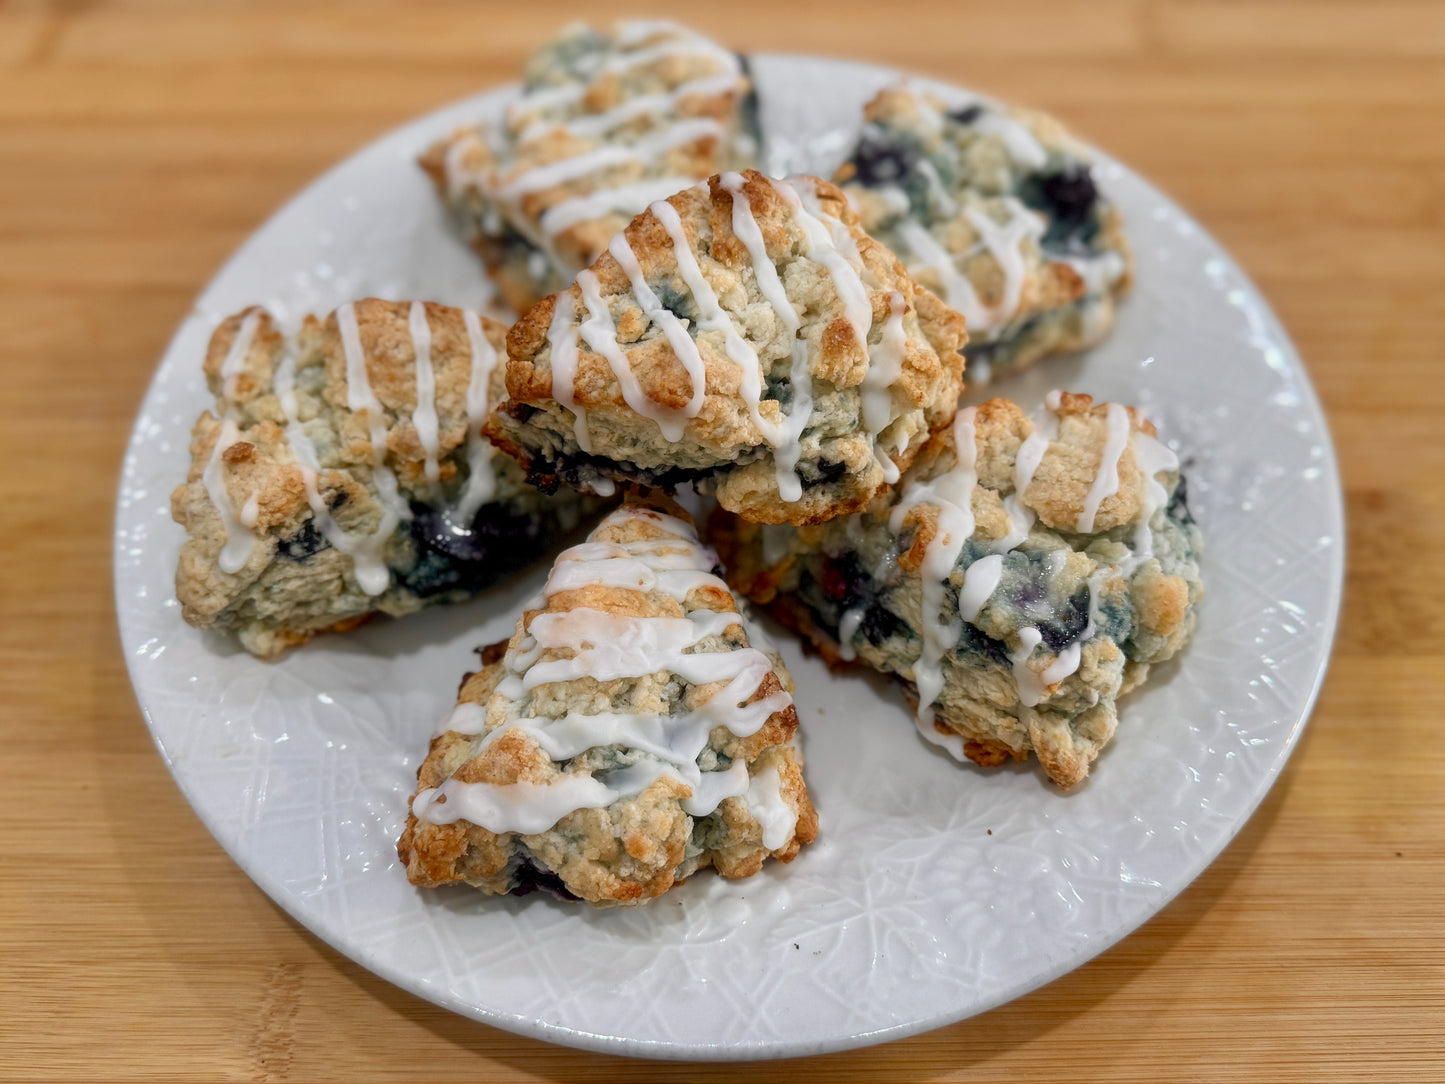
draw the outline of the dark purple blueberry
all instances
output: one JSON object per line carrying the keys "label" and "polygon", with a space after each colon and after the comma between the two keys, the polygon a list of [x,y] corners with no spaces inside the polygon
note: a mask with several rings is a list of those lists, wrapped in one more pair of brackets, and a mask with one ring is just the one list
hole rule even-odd
{"label": "dark purple blueberry", "polygon": [[971,104],[948,111],[946,115],[951,119],[963,125],[972,125],[983,112],[983,107],[979,104]]}
{"label": "dark purple blueberry", "polygon": [[514,871],[511,886],[508,890],[509,895],[523,897],[538,891],[546,892],[564,901],[573,902],[581,899],[569,890],[560,876],[550,870],[545,869],[530,861],[525,861]]}
{"label": "dark purple blueberry", "polygon": [[535,558],[546,524],[538,514],[514,514],[503,505],[484,505],[470,524],[458,522],[449,510],[414,503],[410,533],[418,556],[413,567],[399,576],[406,588],[421,599],[457,592],[474,593],[496,582],[501,576]]}
{"label": "dark purple blueberry", "polygon": [[1185,476],[1181,474],[1174,492],[1170,497],[1166,510],[1167,517],[1183,525],[1190,525],[1196,522],[1190,511],[1187,502],[1187,486]]}
{"label": "dark purple blueberry", "polygon": [[1069,598],[1068,609],[1055,620],[1042,623],[1039,627],[1043,642],[1051,653],[1057,654],[1076,641],[1087,629],[1090,593],[1086,588]]}
{"label": "dark purple blueberry", "polygon": [[1098,194],[1089,169],[1086,165],[1078,165],[1058,173],[1045,176],[1041,182],[1041,190],[1048,209],[1055,218],[1070,225],[1081,224],[1089,218],[1096,205]]}
{"label": "dark purple blueberry", "polygon": [[900,183],[912,172],[917,155],[916,151],[904,142],[890,139],[880,134],[873,133],[865,135],[859,144],[853,160],[858,180],[867,187],[875,187]]}
{"label": "dark purple blueberry", "polygon": [[804,481],[811,485],[823,485],[836,481],[847,473],[847,465],[842,462],[821,461],[816,463],[810,462],[800,463],[797,468]]}
{"label": "dark purple blueberry", "polygon": [[880,645],[890,638],[904,631],[906,627],[901,619],[885,606],[876,603],[866,609],[860,628],[870,644]]}
{"label": "dark purple blueberry", "polygon": [[276,556],[287,560],[298,561],[304,560],[329,547],[329,543],[324,536],[317,528],[314,521],[307,521],[297,533],[289,538],[279,540],[277,544]]}

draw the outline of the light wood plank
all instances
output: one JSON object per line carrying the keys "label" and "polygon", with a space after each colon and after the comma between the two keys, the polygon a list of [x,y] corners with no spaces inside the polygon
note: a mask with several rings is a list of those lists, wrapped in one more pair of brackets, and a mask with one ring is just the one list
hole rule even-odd
{"label": "light wood plank", "polygon": [[1055,984],[974,1020],[864,1051],[746,1069],[633,1062],[564,1050],[477,1025],[412,998],[339,957],[276,910],[220,850],[191,812],[155,754],[128,686],[110,599],[110,524],[121,451],[153,364],[205,280],[263,219],[326,166],[413,115],[516,76],[523,52],[570,17],[637,13],[649,4],[553,5],[219,2],[0,4],[0,559],[0,652],[6,684],[0,731],[8,769],[0,793],[0,1077],[31,1079],[452,1079],[585,1081],[1026,1079],[1259,1081],[1445,1078],[1445,801],[1445,576],[1445,379],[1445,139],[1445,17],[1433,1],[1044,0],[1040,3],[784,4],[740,0],[685,13],[703,29],[741,46],[856,56],[949,78],[1052,110],[1184,201],[1253,274],[1298,342],[1329,414],[1347,489],[1348,588],[1332,671],[1291,766],[1223,857],[1143,930]]}

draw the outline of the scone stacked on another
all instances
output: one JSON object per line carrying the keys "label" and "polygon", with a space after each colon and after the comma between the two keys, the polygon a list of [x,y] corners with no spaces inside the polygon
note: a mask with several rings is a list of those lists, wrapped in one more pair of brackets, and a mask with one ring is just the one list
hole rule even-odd
{"label": "scone stacked on another", "polygon": [[568,288],[535,306],[508,334],[507,400],[494,414],[487,431],[545,489],[561,483],[605,493],[618,481],[666,487],[690,480],[714,491],[721,506],[756,522],[816,523],[859,509],[901,475],[931,433],[953,419],[962,382],[964,319],[915,282],[887,249],[864,232],[837,187],[810,176],[777,181],[751,171],[722,174],[651,206],[608,243],[608,250]]}
{"label": "scone stacked on another", "polygon": [[952,427],[929,442],[899,487],[858,515],[809,528],[759,527],[719,516],[712,532],[736,586],[810,638],[834,661],[855,659],[902,679],[916,700],[918,729],[958,758],[990,765],[1035,754],[1051,779],[1064,789],[1079,783],[1116,728],[1116,698],[1144,681],[1151,666],[1175,655],[1191,635],[1200,589],[1198,532],[1189,514],[1177,459],[1136,411],[1117,404],[1095,405],[1089,396],[1051,393],[1046,413],[1034,421],[1002,398],[960,411]]}
{"label": "scone stacked on another", "polygon": [[543,592],[528,604],[506,649],[483,651],[483,670],[469,676],[418,772],[418,788],[397,850],[412,882],[423,887],[463,882],[491,894],[523,894],[538,887],[603,905],[645,903],[709,865],[728,878],[751,877],[769,857],[788,862],[816,835],[817,819],[803,783],[790,678],[773,649],[762,644],[682,511],[628,503],[608,516],[586,541],[559,556]]}
{"label": "scone stacked on another", "polygon": [[600,502],[571,492],[545,496],[527,484],[515,462],[495,452],[480,430],[488,411],[504,395],[503,326],[476,313],[429,303],[366,300],[343,306],[323,320],[308,316],[294,339],[287,339],[269,312],[255,306],[224,321],[212,335],[203,366],[217,405],[194,425],[188,480],[172,493],[172,517],[186,529],[175,585],[185,621],[236,635],[247,651],[267,657],[324,631],[352,628],[372,613],[406,614],[430,604],[464,599],[520,566],[572,528]]}
{"label": "scone stacked on another", "polygon": [[913,276],[965,315],[968,323],[968,380],[987,384],[988,375],[1016,371],[1050,354],[1082,350],[1101,342],[1112,327],[1116,301],[1129,285],[1132,259],[1117,209],[1098,191],[1087,152],[1056,121],[1040,113],[978,101],[952,108],[928,94],[901,85],[881,91],[867,106],[860,141],[837,176],[867,230],[897,252]]}
{"label": "scone stacked on another", "polygon": [[620,22],[607,34],[580,25],[571,27],[527,59],[522,95],[508,106],[504,120],[463,128],[433,147],[421,160],[509,304],[520,314],[542,297],[565,286],[605,250],[608,240],[646,206],[725,169],[755,165],[758,145],[754,97],[743,59],[692,31],[663,21]]}

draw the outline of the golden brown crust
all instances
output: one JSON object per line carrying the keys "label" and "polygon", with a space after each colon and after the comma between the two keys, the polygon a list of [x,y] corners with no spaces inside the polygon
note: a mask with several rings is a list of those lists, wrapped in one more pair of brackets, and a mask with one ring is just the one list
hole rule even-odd
{"label": "golden brown crust", "polygon": [[[638,29],[620,23],[607,35],[582,27],[570,27],[528,59],[528,84],[501,121],[463,127],[427,150],[419,162],[457,216],[504,298],[521,313],[600,256],[611,237],[651,200],[724,169],[754,164],[757,146],[747,126],[751,83],[733,55],[688,30],[660,25]],[[579,201],[609,193],[613,196],[583,211]],[[579,50],[597,62],[579,64]],[[617,123],[599,120],[610,112]]]}
{"label": "golden brown crust", "polygon": [[[846,653],[898,678],[912,692],[931,625],[923,620],[923,582],[937,562],[941,536],[964,522],[952,501],[967,492],[973,526],[943,584],[941,620],[957,620],[962,633],[929,677],[943,684],[931,706],[937,723],[961,740],[953,751],[983,765],[1034,754],[1052,781],[1065,790],[1078,784],[1115,730],[1117,698],[1142,682],[1150,666],[1180,651],[1193,629],[1201,590],[1197,531],[1183,506],[1172,501],[1178,461],[1154,441],[1155,429],[1139,412],[1065,393],[1054,399],[1036,469],[1022,493],[1015,491],[1021,449],[1037,432],[1036,423],[1010,402],[991,399],[925,444],[903,485],[856,517],[801,529],[758,527],[719,513],[710,524],[709,539],[718,548],[735,586],[812,640],[831,665]],[[957,609],[973,565],[985,559],[996,562],[972,582],[989,584],[966,615]],[[961,433],[974,441],[973,467],[956,474]],[[1106,456],[1119,480],[1089,497]],[[1080,531],[1082,513],[1096,506],[1092,524]]]}
{"label": "golden brown crust", "polygon": [[[589,539],[590,551],[569,551],[558,562],[637,554],[667,553],[666,566],[689,575],[683,597],[660,587],[632,587],[591,579],[558,588],[522,616],[504,658],[484,657],[484,668],[464,681],[457,703],[487,722],[479,733],[448,730],[436,738],[418,772],[418,788],[398,850],[414,884],[433,885],[461,881],[492,893],[515,891],[537,876],[595,904],[630,904],[653,899],[697,869],[712,865],[727,877],[751,876],[768,856],[789,862],[816,835],[817,819],[802,780],[800,758],[792,742],[799,720],[790,700],[770,711],[753,733],[735,734],[720,723],[712,727],[698,763],[713,773],[737,763],[746,764],[751,781],[746,795],[724,798],[712,814],[694,819],[683,807],[694,791],[677,773],[663,773],[637,793],[619,797],[603,807],[574,809],[545,831],[492,831],[462,820],[446,825],[416,812],[419,801],[444,803],[460,784],[561,786],[593,771],[602,775],[616,768],[617,749],[596,747],[557,763],[527,727],[603,713],[660,717],[664,726],[685,727],[687,715],[723,692],[731,678],[694,684],[665,670],[638,678],[602,678],[586,675],[537,684],[525,694],[516,676],[531,667],[574,658],[569,648],[546,647],[537,655],[531,629],[542,616],[597,613],[636,619],[676,619],[710,612],[733,614],[737,603],[727,586],[706,576],[711,557],[678,533],[681,510],[669,502],[633,503],[608,518]],[[785,841],[764,844],[764,825],[753,805],[752,789],[771,780],[795,822]],[[748,650],[747,622],[741,615],[720,634],[698,641],[697,652]],[[761,703],[792,688],[781,662],[769,654],[770,666],[744,704]]]}
{"label": "golden brown crust", "polygon": [[[586,482],[572,461],[586,457],[588,471],[615,479],[682,472],[712,483],[723,506],[757,522],[819,523],[862,507],[888,485],[882,455],[904,470],[932,431],[953,417],[962,380],[963,318],[915,283],[889,251],[864,233],[838,188],[814,177],[779,183],[751,170],[681,192],[665,201],[676,218],[671,228],[652,209],[635,218],[622,234],[650,291],[677,307],[687,330],[671,329],[642,303],[626,267],[609,251],[588,268],[606,313],[592,313],[581,284],[564,291],[574,316],[557,327],[558,295],[546,298],[520,319],[508,334],[507,386],[510,402],[494,414],[487,431],[496,444],[520,459],[532,476]],[[794,337],[762,280],[745,240],[735,232],[734,190],[745,198],[788,302],[801,315],[809,388],[792,388]],[[814,257],[805,215],[821,230],[827,221],[867,303],[868,341],[860,342],[833,265]],[[800,499],[784,500],[780,488],[771,429],[787,423],[793,401],[812,402],[799,450]],[[887,424],[875,434],[864,423],[865,378],[895,348],[897,371],[888,385]],[[694,264],[720,307],[721,318],[694,294],[689,269]],[[756,420],[743,386],[744,364],[758,364]],[[566,404],[556,398],[554,363],[565,366],[571,389]],[[679,229],[688,243],[684,268],[672,233]],[[692,366],[701,366],[704,393],[697,402]],[[676,334],[686,335],[686,357],[679,355]],[[591,449],[584,457],[580,430],[585,426]],[[719,317],[730,324],[734,338],[717,326]]]}
{"label": "golden brown crust", "polygon": [[[172,493],[172,517],[188,531],[177,566],[177,594],[186,622],[234,632],[250,652],[269,657],[325,631],[352,629],[374,611],[401,615],[460,594],[413,576],[423,560],[405,522],[397,520],[390,535],[377,539],[377,560],[387,585],[378,595],[367,594],[358,579],[353,551],[343,552],[316,513],[308,484],[344,543],[378,534],[386,521],[387,501],[377,486],[369,412],[349,407],[346,357],[336,315],[307,318],[290,341],[270,314],[254,306],[223,321],[213,335],[202,363],[208,383],[217,396],[215,413],[204,413],[193,428],[186,482]],[[370,390],[380,404],[386,467],[398,481],[397,508],[449,506],[469,474],[467,393],[475,360],[463,310],[423,303],[434,387],[437,481],[427,478],[427,450],[417,430],[417,353],[411,330],[412,303],[364,299],[351,306]],[[547,499],[526,484],[520,470],[507,457],[497,456],[483,466],[495,476],[491,498],[479,512],[550,537],[582,509],[574,494]],[[254,541],[234,572],[222,567],[222,552],[246,509]],[[493,351],[503,352],[505,326],[481,316],[477,326]],[[292,420],[277,385],[284,361],[290,372]],[[490,372],[490,398],[505,395],[505,376],[499,364]],[[223,433],[228,437],[209,486],[205,475]],[[292,422],[312,451],[305,454],[293,441]],[[494,554],[499,574],[506,567],[501,554]]]}

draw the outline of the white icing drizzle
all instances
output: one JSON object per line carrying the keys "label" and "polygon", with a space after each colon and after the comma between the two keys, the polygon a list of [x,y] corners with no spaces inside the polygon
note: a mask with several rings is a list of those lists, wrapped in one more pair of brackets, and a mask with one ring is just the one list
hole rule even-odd
{"label": "white icing drizzle", "polygon": [[593,451],[585,410],[575,401],[575,385],[578,363],[578,345],[579,327],[574,323],[575,301],[569,290],[555,295],[555,307],[547,338],[550,344],[550,367],[553,399],[574,413],[574,433],[579,447],[585,454]]}
{"label": "white icing drizzle", "polygon": [[651,204],[650,211],[669,235],[680,274],[691,293],[699,312],[698,328],[703,332],[721,332],[724,337],[725,352],[739,369],[739,391],[751,419],[769,446],[776,447],[786,439],[786,428],[761,414],[760,408],[762,388],[761,367],[757,353],[739,333],[732,318],[722,309],[718,296],[706,279],[689,243],[681,220],[675,209],[664,200]]}
{"label": "white icing drizzle", "polygon": [[1129,442],[1131,428],[1129,416],[1125,407],[1115,402],[1107,405],[1107,428],[1106,439],[1098,467],[1076,524],[1076,530],[1082,534],[1093,533],[1098,510],[1103,500],[1115,495],[1118,491],[1120,483],[1119,470],[1120,459]]}
{"label": "white icing drizzle", "polygon": [[1168,493],[1155,476],[1161,472],[1173,472],[1179,470],[1179,461],[1174,452],[1155,438],[1142,431],[1132,433],[1133,446],[1137,464],[1144,479],[1144,497],[1139,520],[1135,529],[1131,556],[1118,564],[1120,574],[1128,578],[1154,556],[1152,522],[1153,517],[1168,501]]}
{"label": "white icing drizzle", "polygon": [[448,197],[453,200],[458,199],[469,185],[477,184],[480,178],[477,172],[466,168],[465,161],[474,149],[480,147],[485,148],[485,143],[475,131],[464,131],[456,134],[448,146],[444,159],[444,171]]}
{"label": "white icing drizzle", "polygon": [[496,351],[484,333],[479,317],[474,311],[464,310],[463,316],[470,347],[470,374],[466,397],[466,406],[468,422],[467,451],[469,472],[467,482],[458,502],[457,510],[462,523],[470,524],[481,506],[492,500],[495,494],[496,478],[492,463],[494,448],[482,433],[488,412],[490,379],[498,360]]}
{"label": "white icing drizzle", "polygon": [[296,358],[289,352],[276,371],[275,388],[286,419],[287,440],[301,473],[308,503],[312,510],[314,523],[329,543],[339,551],[350,555],[353,551],[352,540],[334,520],[320,492],[317,484],[320,467],[314,444],[300,422],[295,390]]}
{"label": "white icing drizzle", "polygon": [[1048,155],[1041,143],[1025,125],[1001,113],[986,107],[972,123],[972,127],[983,136],[991,135],[999,138],[1014,161],[1030,170],[1042,169],[1047,165]]}
{"label": "white icing drizzle", "polygon": [[944,590],[964,546],[976,528],[971,498],[977,485],[975,428],[976,408],[970,407],[959,411],[952,426],[958,461],[953,469],[927,482],[910,484],[890,518],[890,527],[895,534],[901,532],[910,510],[922,504],[932,504],[936,511],[936,523],[921,565],[921,628],[923,643],[920,657],[914,666],[914,680],[918,693],[917,714],[921,725],[932,721],[932,706],[944,685],[941,663],[944,654],[956,645],[962,630],[959,620],[943,620]]}
{"label": "white icing drizzle", "polygon": [[[687,372],[691,383],[689,402],[679,411],[671,411],[646,399],[638,388],[636,394],[644,406],[637,406],[629,396],[627,400],[637,412],[658,422],[666,439],[675,442],[681,439],[686,419],[696,417],[700,412],[706,396],[706,373],[703,359],[684,322],[664,306],[646,281],[641,265],[624,232],[618,232],[609,243],[609,250],[628,277],[633,295],[644,314],[661,329],[674,354]],[[618,363],[609,358],[625,392],[629,382],[636,386],[627,358],[618,349],[617,354],[622,371],[618,371]],[[654,210],[665,203],[659,202],[652,205]],[[609,334],[615,341],[615,328]],[[593,303],[588,300],[589,311]],[[610,316],[606,324],[611,327]]]}
{"label": "white icing drizzle", "polygon": [[349,303],[339,308],[336,314],[347,364],[348,406],[351,410],[367,409],[371,429],[372,475],[382,509],[381,522],[373,534],[351,536],[336,523],[318,489],[320,467],[315,447],[299,419],[295,388],[296,357],[288,353],[276,371],[275,388],[286,419],[287,439],[300,471],[315,525],[332,546],[353,558],[356,582],[367,595],[381,595],[390,584],[390,573],[384,559],[384,547],[399,523],[410,518],[410,510],[399,494],[395,477],[382,461],[386,454],[385,427],[380,406],[371,391],[353,308]]}
{"label": "white icing drizzle", "polygon": [[1035,707],[1047,694],[1047,690],[1039,674],[1028,667],[1027,662],[1034,650],[1042,640],[1042,634],[1036,627],[1023,627],[1018,630],[1019,647],[1008,653],[1018,690],[1020,702],[1027,707]]}
{"label": "white icing drizzle", "polygon": [[714,118],[685,118],[628,146],[604,145],[588,151],[526,170],[491,191],[497,199],[514,201],[527,194],[547,189],[603,170],[636,163],[644,165],[669,150],[711,137],[719,138],[725,133],[721,123]]}
{"label": "white icing drizzle", "polygon": [[767,253],[765,241],[744,188],[745,181],[741,174],[732,171],[721,174],[719,185],[732,196],[732,226],[735,234],[748,251],[758,286],[791,337],[791,361],[790,376],[792,395],[791,408],[784,414],[783,438],[774,448],[776,479],[781,499],[790,503],[802,498],[802,482],[795,469],[801,454],[801,436],[812,414],[814,394],[806,342],[797,337],[802,321],[783,288],[775,267]]}
{"label": "white icing drizzle", "polygon": [[961,618],[969,622],[976,622],[984,605],[997,587],[1002,577],[1004,558],[1001,553],[990,553],[971,563],[965,571],[965,579],[958,596],[958,605]]}
{"label": "white icing drizzle", "polygon": [[738,89],[738,77],[735,71],[688,80],[670,91],[635,97],[601,113],[584,115],[564,122],[542,119],[532,122],[517,137],[519,143],[527,143],[551,131],[560,129],[580,139],[596,139],[636,120],[652,117],[670,112],[688,97],[716,95]]}
{"label": "white icing drizzle", "polygon": [[[895,290],[889,296],[890,314],[884,324],[879,343],[869,348],[869,367],[861,386],[861,412],[864,429],[873,434],[883,433],[892,420],[892,390],[902,373],[907,344],[903,320],[908,305],[903,295]],[[884,473],[885,481],[891,484],[899,479],[898,467],[882,448],[875,446],[875,455]]]}
{"label": "white icing drizzle", "polygon": [[1004,326],[1018,313],[1026,271],[1026,264],[1022,246],[1027,239],[1039,240],[1046,229],[1043,220],[1014,197],[1003,197],[1003,202],[1011,214],[1007,223],[1000,224],[982,209],[972,206],[965,208],[964,213],[977,232],[984,245],[998,263],[1004,274],[1004,289],[999,302],[988,311],[986,323],[980,325],[979,331],[988,331]]}
{"label": "white icing drizzle", "polygon": [[[811,179],[794,178],[773,185],[789,205],[804,234],[807,258],[822,264],[827,269],[844,308],[844,314],[853,330],[860,349],[866,354],[872,321],[872,312],[867,290],[860,275],[861,261],[856,245],[840,222],[823,212],[815,197],[811,199],[812,210],[805,206],[801,193],[804,185],[813,186]],[[850,260],[839,243],[835,229],[843,233],[852,249]]]}
{"label": "white icing drizzle", "polygon": [[748,785],[746,796],[749,813],[763,828],[762,842],[765,849],[775,851],[786,845],[796,833],[797,812],[783,797],[783,782],[778,767],[770,765],[753,776]]}
{"label": "white icing drizzle", "polygon": [[934,210],[940,217],[951,218],[957,213],[957,205],[946,189],[932,161],[925,157],[920,157],[917,164],[919,171],[924,177],[928,185],[929,195]]}
{"label": "white icing drizzle", "polygon": [[959,271],[954,259],[931,234],[923,224],[912,218],[906,218],[897,223],[897,233],[916,261],[913,268],[932,270],[940,282],[946,303],[963,314],[970,333],[983,333],[991,328],[991,315],[982,303],[970,279]]}
{"label": "white icing drizzle", "polygon": [[220,368],[223,395],[227,400],[236,398],[238,380],[245,367],[245,362],[260,322],[261,310],[253,309],[244,316]]}
{"label": "white icing drizzle", "polygon": [[694,179],[681,176],[667,176],[599,190],[565,200],[551,207],[540,215],[539,226],[544,236],[550,239],[559,233],[579,223],[592,220],[614,211],[634,216],[652,202],[677,193],[693,185]]}
{"label": "white icing drizzle", "polygon": [[[224,483],[223,455],[226,449],[240,440],[236,422],[227,417],[222,423],[212,453],[202,474],[202,481],[207,493],[221,520],[223,535],[223,545],[218,557],[218,565],[225,573],[234,574],[244,566],[258,539],[245,523],[237,517]],[[258,499],[253,494],[251,501]]]}
{"label": "white icing drizzle", "polygon": [[436,409],[436,395],[435,376],[431,356],[431,334],[424,303],[414,300],[409,307],[409,329],[415,357],[415,372],[416,406],[412,414],[412,420],[424,452],[424,473],[428,481],[434,484],[440,480],[439,453],[439,424]]}
{"label": "white icing drizzle", "polygon": [[[559,718],[516,718],[489,732],[476,750],[479,755],[504,733],[520,730],[559,764],[597,747],[622,746],[641,755],[630,766],[593,776],[565,772],[549,784],[469,784],[450,779],[417,795],[412,808],[418,818],[442,825],[463,818],[495,832],[540,833],[576,809],[601,807],[639,793],[664,776],[686,783],[693,793],[681,805],[690,816],[707,816],[726,798],[741,796],[763,829],[764,845],[772,851],[787,844],[795,829],[775,767],[750,780],[746,763],[737,759],[726,771],[701,772],[696,761],[719,726],[742,738],[756,733],[772,715],[792,704],[781,689],[750,703],[774,666],[757,647],[700,651],[700,643],[746,621],[735,611],[694,610],[682,617],[640,617],[580,607],[563,611],[537,613],[509,651],[498,695],[515,701],[531,688],[588,677],[601,681],[637,679],[666,670],[695,686],[724,683],[711,697],[678,715],[570,711]],[[660,513],[627,506],[608,518],[645,517],[671,534],[669,538],[625,543],[588,541],[560,556],[541,598],[528,605],[531,610],[560,592],[597,584],[643,592],[662,591],[680,603],[701,586],[726,587],[710,571],[713,561],[688,524]],[[459,704],[441,726],[472,736],[484,732],[486,711],[480,704]]]}
{"label": "white icing drizzle", "polygon": [[991,547],[996,552],[1006,552],[1016,548],[1028,538],[1036,517],[1034,511],[1024,503],[1024,496],[1051,442],[1057,436],[1058,420],[1056,413],[1058,401],[1055,397],[1047,414],[1033,420],[1033,429],[1018,449],[1015,460],[1014,492],[1004,499],[1004,506],[1010,520],[1010,532]]}
{"label": "white icing drizzle", "polygon": [[866,613],[866,607],[854,606],[845,610],[840,619],[837,637],[839,648],[839,654],[844,660],[851,661],[856,657],[856,652],[853,646],[852,641],[858,630]]}

